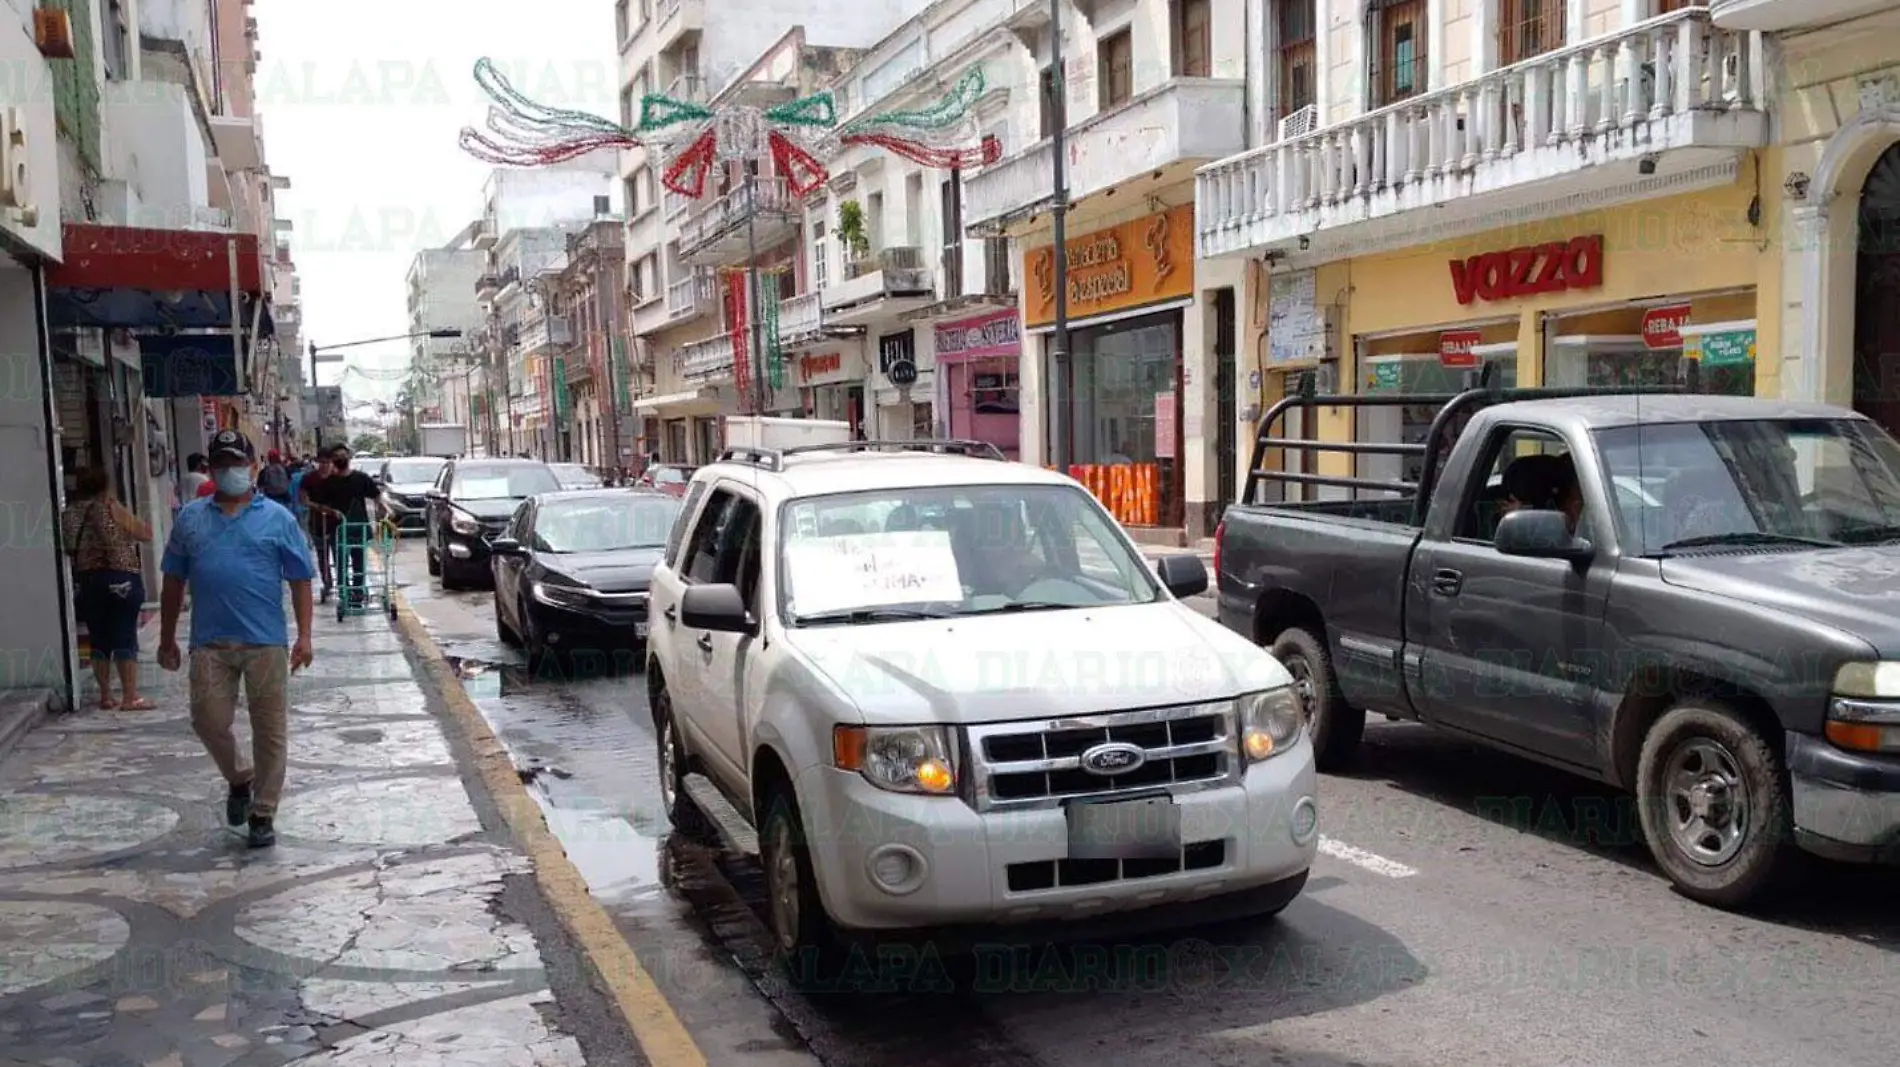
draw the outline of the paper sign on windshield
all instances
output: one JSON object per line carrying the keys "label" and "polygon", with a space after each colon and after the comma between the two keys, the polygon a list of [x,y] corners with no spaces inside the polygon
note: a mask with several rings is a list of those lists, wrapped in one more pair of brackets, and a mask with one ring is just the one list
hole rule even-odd
{"label": "paper sign on windshield", "polygon": [[962,600],[965,595],[948,531],[923,530],[794,539],[787,544],[787,561],[796,614],[803,616],[921,602]]}

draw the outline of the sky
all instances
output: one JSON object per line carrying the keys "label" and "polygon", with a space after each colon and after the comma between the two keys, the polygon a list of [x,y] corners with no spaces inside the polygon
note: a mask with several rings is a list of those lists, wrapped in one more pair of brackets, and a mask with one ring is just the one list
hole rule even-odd
{"label": "sky", "polygon": [[[540,102],[614,116],[618,110],[613,0],[258,0],[253,9],[259,33],[256,91],[271,172],[290,178],[293,188],[279,193],[279,216],[293,222],[290,243],[301,281],[304,341],[325,345],[400,334],[407,330],[406,273],[415,251],[444,244],[481,213],[481,187],[491,168],[461,151],[456,139],[461,127],[483,125],[489,104],[470,73],[477,58],[491,57],[520,90]],[[389,371],[406,365],[407,344],[400,341],[348,350],[349,361],[366,369]],[[399,384],[377,385],[353,374],[344,381],[347,399],[392,399]],[[343,366],[327,363],[318,370],[320,384],[337,384]]]}

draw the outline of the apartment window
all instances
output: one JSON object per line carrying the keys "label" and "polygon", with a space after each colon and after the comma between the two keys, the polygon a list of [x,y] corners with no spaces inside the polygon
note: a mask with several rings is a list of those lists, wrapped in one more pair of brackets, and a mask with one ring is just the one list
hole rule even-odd
{"label": "apartment window", "polygon": [[1173,42],[1173,59],[1172,66],[1174,77],[1212,77],[1211,46],[1211,0],[1173,0],[1170,12]]}
{"label": "apartment window", "polygon": [[1065,109],[1056,73],[1053,67],[1045,67],[1040,73],[1040,138],[1046,139],[1052,137],[1056,131],[1062,127],[1062,119]]}
{"label": "apartment window", "polygon": [[1367,16],[1367,38],[1377,46],[1368,52],[1370,99],[1372,107],[1379,107],[1412,97],[1426,90],[1426,49],[1428,44],[1425,0],[1370,0]]}
{"label": "apartment window", "polygon": [[1564,0],[1498,0],[1498,66],[1508,66],[1556,49],[1564,43],[1565,19]]}
{"label": "apartment window", "polygon": [[620,96],[620,111],[621,125],[630,129],[637,125],[638,115],[636,108],[637,98],[632,87],[622,89]]}
{"label": "apartment window", "polygon": [[632,29],[631,25],[629,0],[617,0],[615,10],[617,37],[617,42],[624,42],[630,37]]}
{"label": "apartment window", "polygon": [[102,37],[102,50],[105,75],[109,80],[129,80],[131,76],[130,63],[130,31],[123,0],[106,0],[101,9]]}
{"label": "apartment window", "polygon": [[1316,105],[1316,0],[1279,0],[1276,11],[1277,93],[1277,117],[1283,119],[1305,107]]}
{"label": "apartment window", "polygon": [[1133,60],[1131,31],[1124,29],[1098,42],[1099,108],[1104,111],[1125,104],[1133,96]]}
{"label": "apartment window", "polygon": [[650,167],[640,166],[624,182],[627,207],[629,216],[636,217],[653,208],[655,204],[655,198],[653,172]]}
{"label": "apartment window", "polygon": [[814,290],[822,290],[827,287],[829,278],[828,262],[829,258],[829,245],[826,222],[822,219],[816,219],[812,224],[812,281]]}
{"label": "apartment window", "polygon": [[940,186],[940,216],[943,222],[941,255],[942,271],[941,293],[948,299],[963,295],[963,232],[961,194],[961,173],[953,169]]}

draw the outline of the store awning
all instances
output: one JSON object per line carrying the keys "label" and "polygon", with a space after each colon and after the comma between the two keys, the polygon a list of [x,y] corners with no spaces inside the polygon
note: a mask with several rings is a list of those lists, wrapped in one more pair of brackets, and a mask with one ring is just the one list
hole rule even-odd
{"label": "store awning", "polygon": [[140,330],[228,328],[232,322],[233,258],[235,262],[240,321],[248,329],[254,319],[262,336],[274,331],[265,301],[263,261],[256,235],[218,231],[169,230],[69,223],[63,226],[64,262],[47,272],[48,319],[53,326]]}
{"label": "store awning", "polygon": [[653,410],[680,405],[693,404],[716,399],[708,388],[693,391],[639,398],[634,401],[633,406],[634,410]]}

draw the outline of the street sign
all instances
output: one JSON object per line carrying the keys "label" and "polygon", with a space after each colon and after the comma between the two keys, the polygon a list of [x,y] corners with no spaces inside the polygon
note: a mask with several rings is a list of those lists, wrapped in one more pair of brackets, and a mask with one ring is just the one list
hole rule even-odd
{"label": "street sign", "polygon": [[1642,335],[1646,347],[1652,350],[1669,350],[1683,347],[1682,327],[1687,324],[1691,316],[1691,307],[1686,303],[1646,309],[1642,321]]}

